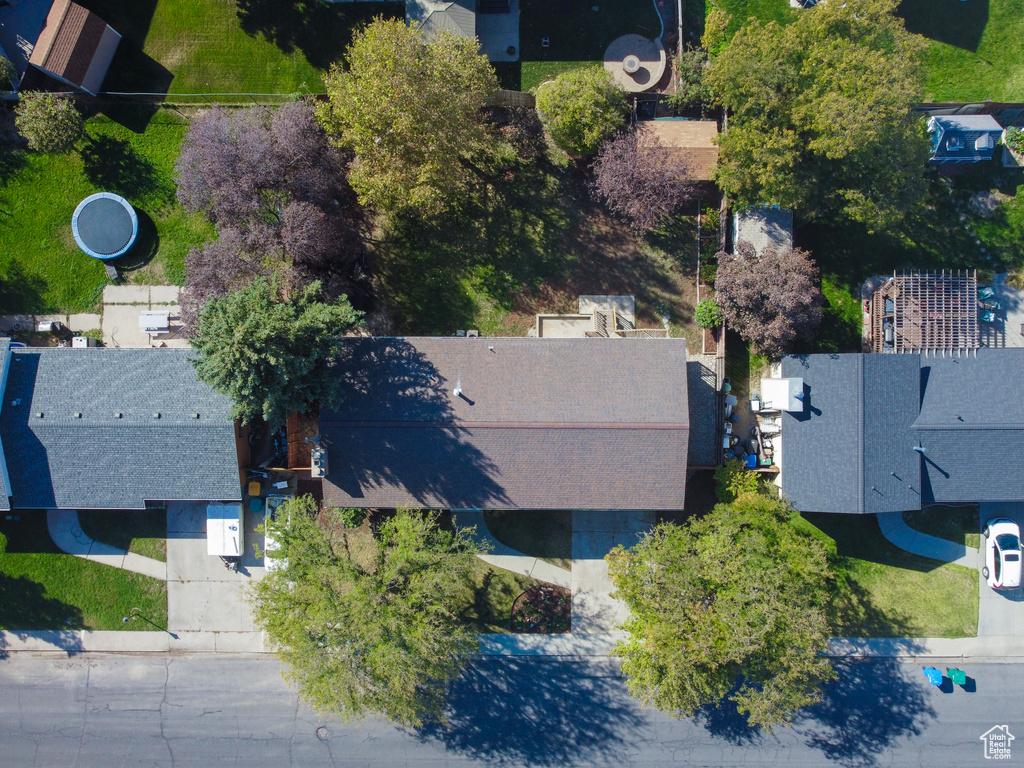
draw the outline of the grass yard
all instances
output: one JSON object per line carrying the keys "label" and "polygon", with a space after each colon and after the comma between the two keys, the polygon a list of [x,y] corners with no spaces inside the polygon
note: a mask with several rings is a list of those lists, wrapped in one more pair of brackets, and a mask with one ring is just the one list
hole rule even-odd
{"label": "grass yard", "polygon": [[579,294],[628,294],[636,297],[637,327],[662,327],[662,315],[669,315],[673,336],[686,336],[691,349],[700,349],[700,333],[692,319],[695,300],[694,265],[686,254],[694,252],[696,236],[694,216],[683,216],[669,231],[641,237],[591,201],[584,174],[573,167],[546,161],[520,167],[515,174],[489,187],[486,200],[434,221],[393,222],[382,237],[377,273],[382,297],[388,305],[395,334],[453,335],[457,329],[477,328],[486,336],[524,336],[534,324],[534,313],[576,312]]}
{"label": "grass yard", "polygon": [[[520,22],[521,90],[529,90],[564,71],[602,62],[605,49],[617,37],[627,34],[638,34],[648,38],[657,38],[661,33],[661,23],[653,0],[522,0]],[[545,48],[541,42],[546,38],[550,44]]]}
{"label": "grass yard", "polygon": [[48,535],[44,511],[20,511],[20,521],[0,520],[0,528],[8,539],[7,550],[0,558],[0,628],[20,630],[62,629],[121,630],[147,630],[152,627],[141,622],[122,623],[134,606],[157,625],[166,626],[167,616],[166,585],[159,580],[64,554],[58,551]]}
{"label": "grass yard", "polygon": [[463,619],[472,624],[480,633],[509,633],[511,629],[511,612],[513,603],[518,596],[530,588],[542,584],[537,580],[501,569],[494,568],[476,558],[472,573],[473,589],[467,596],[466,603],[460,614]]}
{"label": "grass yard", "polygon": [[974,570],[917,556],[896,547],[883,537],[874,516],[804,513],[797,523],[825,541],[830,550],[832,565],[840,581],[839,593],[833,604],[832,631],[836,637],[968,637],[976,635],[979,603],[977,574]]}
{"label": "grass yard", "polygon": [[980,548],[981,540],[978,505],[971,504],[957,507],[933,505],[921,510],[909,511],[901,513],[906,524],[917,531],[969,547]]}
{"label": "grass yard", "polygon": [[[727,33],[730,37],[750,20],[754,18],[764,23],[775,21],[781,24],[789,23],[797,18],[799,12],[790,6],[788,0],[716,0],[714,4],[723,9],[730,17]],[[713,0],[708,0],[709,11]]]}
{"label": "grass yard", "polygon": [[571,570],[572,548],[572,512],[562,510],[540,511],[532,510],[487,511],[484,516],[488,530],[500,542],[524,554],[535,557],[567,570]]}
{"label": "grass yard", "polygon": [[1024,0],[989,0],[979,3],[970,3],[959,0],[903,0],[899,12],[905,20],[908,29],[929,39],[925,57],[927,75],[926,100],[939,102],[1001,101],[1006,102],[1024,101]]}
{"label": "grass yard", "polygon": [[90,141],[81,150],[64,156],[24,153],[0,177],[0,239],[5,246],[0,250],[0,282],[12,287],[3,293],[4,313],[77,312],[94,310],[107,283],[102,264],[80,252],[72,237],[70,222],[75,207],[83,198],[97,191],[111,191],[125,196],[139,212],[140,232],[136,247],[118,262],[133,271],[125,272],[131,283],[182,283],[184,258],[189,249],[213,237],[213,228],[198,216],[189,216],[175,200],[173,165],[187,126],[184,119],[173,113],[161,111],[149,123],[144,133],[135,133],[101,115],[87,122]]}
{"label": "grass yard", "polygon": [[278,2],[271,0],[142,0],[127,3],[120,0],[83,0],[83,4],[98,13],[124,37],[103,88],[108,91],[182,94],[197,93],[323,93],[322,74],[333,63],[340,61],[355,29],[379,15],[403,17],[405,7],[399,3],[368,3]]}
{"label": "grass yard", "polygon": [[131,510],[80,510],[78,513],[79,521],[84,533],[95,541],[99,541],[142,556],[166,562],[166,510],[135,511]]}

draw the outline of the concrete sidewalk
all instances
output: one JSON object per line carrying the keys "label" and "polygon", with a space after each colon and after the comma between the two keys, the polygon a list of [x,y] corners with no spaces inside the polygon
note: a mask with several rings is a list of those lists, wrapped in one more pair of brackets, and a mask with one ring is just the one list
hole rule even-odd
{"label": "concrete sidewalk", "polygon": [[57,547],[66,553],[114,567],[128,570],[165,581],[167,577],[167,568],[166,563],[123,550],[100,542],[95,542],[84,533],[75,510],[52,510],[47,510],[47,525],[49,533]]}
{"label": "concrete sidewalk", "polygon": [[[224,654],[253,654],[266,652],[262,632],[200,632],[130,631],[57,630],[45,631],[9,631],[0,631],[0,658],[8,652],[57,653],[70,656],[82,653],[149,654],[204,653]],[[143,621],[135,617],[134,622]]]}
{"label": "concrete sidewalk", "polygon": [[978,568],[978,550],[943,539],[918,532],[905,523],[900,512],[878,514],[878,521],[883,536],[896,546],[917,555],[974,569]]}
{"label": "concrete sidewalk", "polygon": [[490,553],[483,555],[477,555],[480,559],[495,567],[524,575],[568,589],[571,589],[571,576],[570,572],[537,558],[529,556],[510,548],[495,539],[488,529],[482,511],[460,511],[454,514],[458,525],[464,527],[476,526],[475,538],[482,543],[490,546]]}

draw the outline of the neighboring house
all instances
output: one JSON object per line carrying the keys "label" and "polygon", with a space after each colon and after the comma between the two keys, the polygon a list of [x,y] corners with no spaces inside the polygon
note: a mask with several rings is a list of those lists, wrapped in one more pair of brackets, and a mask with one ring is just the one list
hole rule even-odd
{"label": "neighboring house", "polygon": [[931,139],[931,156],[928,164],[943,166],[970,165],[993,159],[996,146],[1000,143],[1003,127],[990,115],[934,115],[928,119],[928,129]]}
{"label": "neighboring house", "polygon": [[103,509],[143,509],[147,502],[178,500],[211,500],[236,501],[241,499],[238,450],[229,400],[198,380],[188,358],[189,351],[172,349],[40,348],[10,349],[8,339],[0,339],[0,458],[4,488],[0,498],[0,509],[90,508]]}
{"label": "neighboring house", "polygon": [[482,52],[493,63],[519,61],[519,0],[406,0],[406,18],[408,25],[422,29],[428,40],[443,30],[468,38],[478,37]]}
{"label": "neighboring house", "polygon": [[890,279],[872,278],[880,283],[865,302],[868,319],[865,350],[880,353],[910,353],[926,351],[975,349],[980,346],[978,288],[976,272],[972,270],[943,271],[903,274],[894,273]]}
{"label": "neighboring house", "polygon": [[734,214],[733,225],[733,250],[734,254],[738,245],[745,242],[751,245],[758,256],[770,247],[778,251],[791,249],[793,245],[793,211],[775,206],[750,206],[739,210]]}
{"label": "neighboring house", "polygon": [[122,37],[96,14],[69,0],[21,0],[10,8],[0,9],[0,44],[15,54],[12,60],[21,79],[19,90],[79,90],[94,95],[98,94]]}
{"label": "neighboring house", "polygon": [[982,348],[965,353],[940,356],[919,354],[828,354],[783,357],[780,376],[801,381],[801,399],[781,415],[781,489],[789,501],[800,511],[847,513],[879,513],[919,509],[929,503],[1024,502],[1024,474],[1013,464],[1012,451],[1018,437],[1024,437],[1024,403],[1019,386],[1024,377],[1024,349]]}
{"label": "neighboring house", "polygon": [[679,510],[684,505],[690,424],[685,339],[654,339],[408,338],[346,338],[336,368],[345,399],[338,408],[321,411],[319,429],[330,456],[323,488],[324,503],[336,507],[396,507],[405,505],[447,509],[490,509]]}
{"label": "neighboring house", "polygon": [[641,135],[641,142],[646,135],[656,139],[659,145],[658,151],[663,152],[667,159],[679,160],[686,165],[690,180],[706,182],[711,181],[713,172],[717,164],[719,153],[719,148],[716,142],[719,131],[717,122],[710,120],[691,120],[676,118],[663,118],[638,122],[637,130]]}

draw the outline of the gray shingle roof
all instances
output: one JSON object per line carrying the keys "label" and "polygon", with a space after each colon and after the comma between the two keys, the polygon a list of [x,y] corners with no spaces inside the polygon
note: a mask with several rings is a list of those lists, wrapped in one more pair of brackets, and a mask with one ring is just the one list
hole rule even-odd
{"label": "gray shingle roof", "polygon": [[7,452],[14,508],[142,508],[146,500],[200,499],[240,499],[237,457],[229,401],[197,380],[186,350],[92,349],[25,349],[13,351],[0,417],[0,437]]}
{"label": "gray shingle roof", "polygon": [[[928,120],[928,127],[931,137],[932,156],[929,162],[933,164],[948,164],[975,163],[992,158],[1001,137],[1002,127],[991,115],[935,115]],[[979,139],[987,138],[989,146],[979,146]]]}
{"label": "gray shingle roof", "polygon": [[[323,410],[319,427],[329,446],[329,469],[324,488],[325,500],[343,506],[390,507],[409,504],[443,508],[681,509],[684,497],[689,425],[686,352],[684,340],[364,338],[347,340],[337,368],[347,400],[335,410]],[[461,397],[452,393],[459,384]]]}
{"label": "gray shingle roof", "polygon": [[793,210],[772,206],[750,206],[737,211],[734,216],[733,252],[736,252],[736,246],[743,242],[750,242],[758,256],[769,247],[779,251],[793,248]]}
{"label": "gray shingle roof", "polygon": [[[1024,380],[1024,349],[982,349],[959,358],[916,355],[817,355],[783,358],[782,375],[803,377],[808,397],[803,414],[785,414],[782,433],[783,491],[796,508],[806,511],[870,513],[914,509],[927,502],[1024,501],[1024,474],[1008,463],[1001,468],[995,457],[1009,454],[1024,436],[1024,413],[1019,382]],[[924,456],[914,450],[915,446],[925,447]]]}

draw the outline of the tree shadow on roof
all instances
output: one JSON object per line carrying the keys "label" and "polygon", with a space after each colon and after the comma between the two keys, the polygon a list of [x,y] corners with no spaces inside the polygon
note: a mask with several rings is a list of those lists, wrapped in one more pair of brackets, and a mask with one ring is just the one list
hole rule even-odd
{"label": "tree shadow on roof", "polygon": [[904,19],[907,30],[935,41],[950,45],[976,53],[988,22],[989,12],[989,4],[987,0],[968,3],[957,0],[903,0],[896,13]]}
{"label": "tree shadow on roof", "polygon": [[321,408],[320,427],[328,446],[338,446],[331,454],[328,479],[353,501],[364,497],[364,490],[388,485],[407,493],[421,506],[465,509],[501,506],[509,501],[498,479],[496,465],[467,439],[466,431],[454,422],[450,391],[454,383],[446,380],[426,357],[404,338],[378,339],[348,339],[334,365],[344,401],[335,409]]}
{"label": "tree shadow on roof", "polygon": [[487,764],[556,767],[627,761],[645,737],[642,728],[650,723],[637,704],[623,694],[621,678],[614,661],[568,663],[506,658],[489,658],[473,661],[454,684],[448,700],[447,724],[427,726],[414,734],[420,741],[440,743],[448,752]]}
{"label": "tree shadow on roof", "polygon": [[260,35],[288,54],[299,49],[313,67],[325,70],[332,64],[340,61],[343,53],[351,42],[353,32],[376,17],[404,18],[404,2],[341,3],[310,2],[306,0],[236,0],[242,29],[249,35]]}

